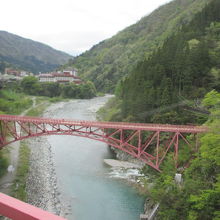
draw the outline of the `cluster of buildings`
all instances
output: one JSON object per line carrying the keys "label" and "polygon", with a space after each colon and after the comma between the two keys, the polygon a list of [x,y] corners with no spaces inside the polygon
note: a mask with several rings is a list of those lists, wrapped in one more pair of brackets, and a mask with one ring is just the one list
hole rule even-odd
{"label": "cluster of buildings", "polygon": [[81,84],[82,82],[82,80],[77,75],[77,71],[76,69],[68,68],[66,70],[54,72],[46,73],[40,73],[37,75],[32,74],[34,73],[30,73],[25,71],[21,71],[9,68],[6,68],[4,74],[0,73],[0,81],[12,82],[13,81],[19,81],[23,79],[24,77],[29,76],[34,76],[38,78],[39,80],[39,82],[47,82],[66,83],[70,83]]}
{"label": "cluster of buildings", "polygon": [[28,73],[30,72],[17,70],[10,68],[5,68],[5,72],[4,73],[0,73],[0,81],[4,81],[8,82],[13,81],[18,81],[23,79],[24,77],[33,75],[33,73]]}
{"label": "cluster of buildings", "polygon": [[81,84],[82,82],[82,81],[77,75],[77,71],[74,69],[67,69],[63,71],[62,71],[47,73],[42,73],[37,76],[38,77],[40,82],[51,82],[66,83],[70,83]]}

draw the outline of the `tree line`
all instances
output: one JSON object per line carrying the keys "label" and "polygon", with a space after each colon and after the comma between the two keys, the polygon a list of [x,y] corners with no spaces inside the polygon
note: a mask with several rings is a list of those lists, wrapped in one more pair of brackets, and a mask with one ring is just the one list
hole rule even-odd
{"label": "tree line", "polygon": [[[211,219],[215,220],[220,219],[219,205],[220,201],[220,133],[220,45],[220,0],[212,0],[201,12],[197,14],[188,25],[184,25],[174,34],[167,39],[162,46],[149,57],[138,63],[134,68],[131,74],[124,79],[120,81],[116,87],[116,99],[112,101],[108,115],[104,110],[102,113],[107,119],[115,121],[144,122],[151,123],[186,124],[204,124],[210,128],[209,133],[199,135],[199,149],[186,147],[180,139],[179,146],[178,170],[175,166],[173,159],[174,153],[173,148],[169,151],[166,159],[161,167],[162,173],[158,173],[148,166],[144,166],[143,173],[150,178],[146,181],[146,187],[151,185],[148,195],[155,203],[159,202],[160,205],[157,218],[173,220],[178,219],[183,220],[187,219],[192,220],[207,220]],[[182,182],[178,184],[173,180],[176,173],[182,174]],[[156,150],[152,147],[152,155],[156,154]],[[189,136],[185,137],[190,141],[193,137]],[[161,146],[159,150],[164,150]]]}
{"label": "tree line", "polygon": [[181,29],[166,40],[161,48],[154,52],[151,57],[138,63],[134,68],[132,74],[127,77],[118,84],[116,91],[117,96],[121,101],[121,120],[160,123],[175,123],[179,124],[192,123],[203,123],[207,118],[190,111],[184,111],[187,106],[196,107],[207,92],[213,89],[220,91],[220,35],[220,1],[214,0],[204,8],[204,10],[196,15],[194,19],[188,25],[184,25]]}
{"label": "tree line", "polygon": [[[219,133],[220,129],[220,94],[214,90],[206,95],[202,102],[203,105],[211,112],[205,125],[209,127],[209,132],[200,135],[199,138],[200,146],[197,150],[196,148],[184,146],[180,140],[179,157],[178,161],[179,165],[179,170],[175,169],[173,158],[173,151],[170,152],[168,158],[162,165],[163,172],[159,173],[146,167],[142,170],[144,174],[151,177],[146,183],[146,185],[152,184],[152,186],[148,195],[153,201],[160,203],[160,206],[157,218],[160,219],[166,219],[173,220],[177,219],[182,220],[215,220],[220,219],[219,205],[220,203],[220,137]],[[175,182],[174,177],[176,173],[182,173],[182,181],[178,183]],[[193,137],[187,137],[189,141]]]}
{"label": "tree line", "polygon": [[96,96],[96,89],[93,83],[89,81],[85,82],[81,84],[68,83],[62,84],[54,82],[39,82],[37,78],[33,76],[28,76],[23,79],[20,83],[11,83],[5,86],[8,87],[12,88],[15,90],[19,92],[24,92],[25,94],[39,96],[55,97],[72,98],[88,99]]}

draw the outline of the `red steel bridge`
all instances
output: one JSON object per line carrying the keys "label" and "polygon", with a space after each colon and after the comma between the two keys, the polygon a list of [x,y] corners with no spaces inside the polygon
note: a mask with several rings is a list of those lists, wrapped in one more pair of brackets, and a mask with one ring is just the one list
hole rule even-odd
{"label": "red steel bridge", "polygon": [[[0,115],[0,148],[17,141],[32,137],[48,135],[67,135],[78,136],[92,139],[103,142],[115,148],[117,148],[141,160],[148,165],[157,170],[160,171],[160,166],[169,150],[173,152],[175,163],[177,167],[178,155],[178,149],[184,144],[194,148],[197,144],[196,137],[198,133],[208,132],[206,127],[179,125],[157,124],[124,123],[120,122],[108,122],[86,121],[69,120],[20,116],[4,115]],[[62,218],[46,212],[35,207],[0,193],[0,213],[12,219],[19,219],[26,220],[38,219],[57,220]],[[191,134],[192,138],[187,139],[186,136]]]}
{"label": "red steel bridge", "polygon": [[47,135],[68,135],[84,137],[100,141],[105,143],[115,148],[117,148],[141,160],[148,165],[159,171],[160,171],[160,166],[168,151],[173,147],[174,149],[174,160],[177,164],[178,156],[178,152],[180,141],[188,145],[193,145],[190,141],[186,139],[186,134],[193,134],[195,135],[207,131],[206,127],[180,125],[156,124],[129,123],[115,122],[108,122],[86,121],[69,120],[33,117],[6,115],[0,115],[0,148],[17,141],[32,137]]}

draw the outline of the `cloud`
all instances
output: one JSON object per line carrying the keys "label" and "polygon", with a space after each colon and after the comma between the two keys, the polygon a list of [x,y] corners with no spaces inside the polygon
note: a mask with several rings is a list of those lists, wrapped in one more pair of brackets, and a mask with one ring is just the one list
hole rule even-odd
{"label": "cloud", "polygon": [[77,55],[93,46],[95,43],[99,42],[108,37],[108,34],[101,31],[79,31],[81,32],[75,31],[67,31],[63,32],[50,34],[51,33],[47,34],[37,35],[33,37],[39,40],[39,41],[44,42],[49,45],[50,45],[55,48],[60,48],[64,51],[73,55]]}
{"label": "cloud", "polygon": [[170,0],[156,0],[152,1],[146,0],[92,0],[82,0],[78,1],[68,0],[36,0],[38,1],[23,0],[15,1],[11,0],[1,1],[0,25],[0,29],[8,31],[15,34],[48,44],[57,49],[62,50],[67,52],[72,51],[84,51],[88,49],[98,42],[110,37],[126,27],[134,23],[160,5]]}

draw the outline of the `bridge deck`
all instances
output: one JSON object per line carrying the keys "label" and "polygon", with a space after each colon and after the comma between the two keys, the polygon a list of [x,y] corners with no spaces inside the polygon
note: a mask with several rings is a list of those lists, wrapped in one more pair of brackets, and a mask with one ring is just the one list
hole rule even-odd
{"label": "bridge deck", "polygon": [[154,131],[172,132],[191,133],[200,133],[207,132],[208,128],[203,126],[181,125],[159,124],[151,124],[137,123],[115,122],[109,122],[89,121],[61,119],[42,118],[38,117],[21,116],[7,115],[0,115],[0,120],[9,121],[15,121],[35,123],[39,124],[40,123],[54,124],[74,126],[81,126],[94,127],[105,128],[122,129],[133,130]]}

